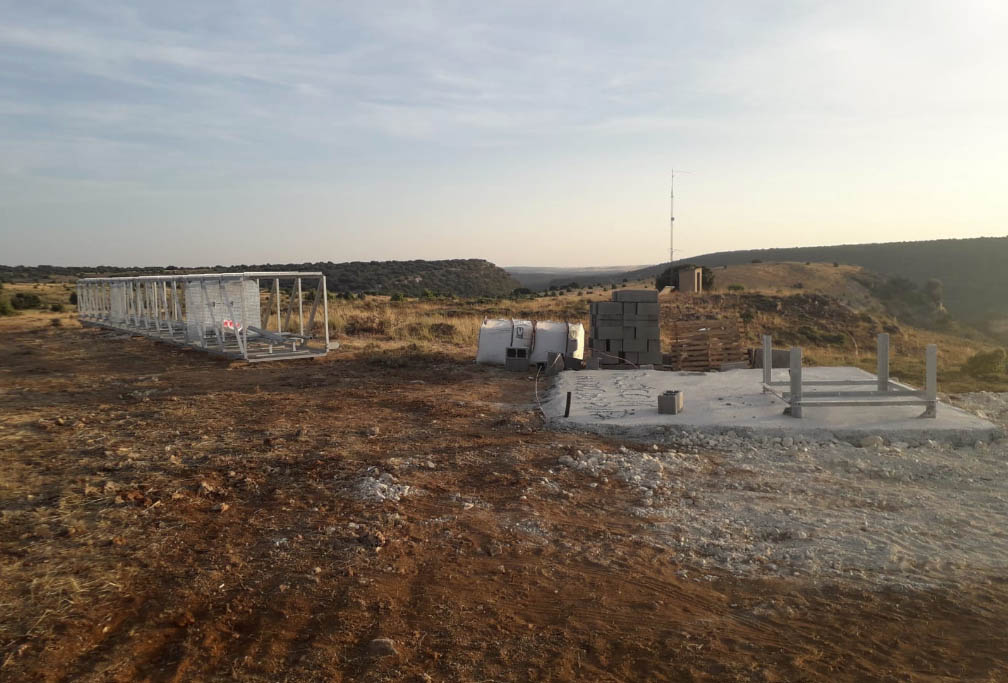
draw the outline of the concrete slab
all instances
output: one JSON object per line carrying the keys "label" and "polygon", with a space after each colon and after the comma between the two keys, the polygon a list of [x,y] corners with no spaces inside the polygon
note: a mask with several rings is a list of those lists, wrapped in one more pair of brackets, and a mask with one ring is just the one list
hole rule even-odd
{"label": "concrete slab", "polygon": [[[989,441],[1003,436],[1002,430],[992,423],[943,403],[938,405],[938,418],[922,418],[923,406],[804,408],[804,418],[793,418],[782,414],[786,404],[774,395],[762,392],[762,369],[746,369],[723,373],[666,372],[656,370],[563,372],[556,378],[542,406],[552,427],[582,429],[598,433],[647,439],[682,430],[716,433],[732,432],[776,436],[800,436],[819,439],[834,438],[858,443],[867,435],[878,435],[891,442],[921,443],[929,439],[971,444],[978,440]],[[854,367],[810,367],[803,370],[805,380],[871,380],[874,375]],[[684,411],[677,415],[658,414],[658,396],[668,390],[681,390],[684,395]],[[570,418],[563,417],[567,390],[572,392]],[[787,380],[787,370],[774,370],[773,380]],[[812,399],[817,388],[807,387],[804,396]],[[822,389],[833,391],[845,388],[832,386]]]}

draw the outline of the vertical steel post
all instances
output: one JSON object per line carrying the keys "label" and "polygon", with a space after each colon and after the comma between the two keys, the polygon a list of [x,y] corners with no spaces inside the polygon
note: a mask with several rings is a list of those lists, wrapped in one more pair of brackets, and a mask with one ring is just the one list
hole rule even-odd
{"label": "vertical steel post", "polygon": [[296,280],[297,288],[298,305],[299,325],[299,334],[304,337],[304,323],[303,312],[302,289],[302,281],[299,275]]}
{"label": "vertical steel post", "polygon": [[[248,360],[247,343],[247,327],[248,323],[246,319],[246,304],[245,300],[244,285],[246,281],[244,276],[238,281],[239,285],[241,316],[241,322],[240,329],[236,328],[236,335],[238,339],[239,346],[243,359]],[[237,327],[238,323],[236,319],[234,322]]]}
{"label": "vertical steel post", "polygon": [[281,311],[280,296],[280,279],[278,277],[274,279],[274,288],[276,304],[277,328],[278,332],[282,333]]}
{"label": "vertical steel post", "polygon": [[802,349],[799,347],[792,347],[790,351],[790,361],[789,365],[790,381],[790,405],[791,409],[790,413],[793,418],[802,418]]}
{"label": "vertical steel post", "polygon": [[772,374],[772,339],[771,335],[762,335],[762,351],[763,373],[763,383],[770,386]]}
{"label": "vertical steel post", "polygon": [[879,333],[877,339],[877,390],[881,392],[887,392],[889,389],[889,333]]}
{"label": "vertical steel post", "polygon": [[927,403],[924,415],[931,418],[937,418],[937,347],[934,343],[926,346],[926,366],[925,389],[925,396]]}
{"label": "vertical steel post", "polygon": [[324,323],[325,345],[325,351],[328,352],[330,339],[329,337],[328,318],[328,294],[326,284],[326,279],[325,275],[321,275],[321,289]]}

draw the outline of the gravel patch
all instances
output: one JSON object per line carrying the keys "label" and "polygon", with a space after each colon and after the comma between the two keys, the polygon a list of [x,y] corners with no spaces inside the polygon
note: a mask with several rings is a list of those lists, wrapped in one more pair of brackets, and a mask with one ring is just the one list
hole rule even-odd
{"label": "gravel patch", "polygon": [[[1005,441],[957,447],[929,440],[917,445],[865,437],[863,446],[837,441],[682,433],[671,443],[605,453],[598,449],[561,455],[558,464],[595,482],[613,479],[632,487],[637,497],[630,512],[646,519],[653,535],[685,564],[720,567],[742,575],[803,576],[828,580],[856,580],[878,585],[914,587],[942,585],[966,574],[1002,574],[1008,566],[1008,450]],[[1003,425],[1008,419],[1008,394],[981,393],[954,397],[961,408],[979,411]]]}

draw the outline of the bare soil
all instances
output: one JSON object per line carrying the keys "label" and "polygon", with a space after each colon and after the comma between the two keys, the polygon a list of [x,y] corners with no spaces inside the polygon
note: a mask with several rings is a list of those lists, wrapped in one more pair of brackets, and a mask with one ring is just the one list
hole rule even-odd
{"label": "bare soil", "polygon": [[619,479],[598,480],[556,464],[562,454],[618,449],[621,443],[545,430],[535,410],[530,377],[473,366],[463,349],[443,354],[383,347],[335,353],[323,360],[259,365],[229,364],[156,343],[76,326],[71,320],[52,328],[49,315],[35,314],[0,321],[0,677],[13,681],[283,681],[956,680],[1008,679],[1008,576],[979,569],[921,589],[751,574],[691,565],[656,535],[654,520],[631,514],[639,494]]}

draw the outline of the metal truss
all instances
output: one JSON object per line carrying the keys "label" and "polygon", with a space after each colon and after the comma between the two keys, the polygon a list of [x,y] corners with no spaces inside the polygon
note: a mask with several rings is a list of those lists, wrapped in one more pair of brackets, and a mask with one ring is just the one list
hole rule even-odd
{"label": "metal truss", "polygon": [[[249,272],[81,279],[77,281],[78,311],[81,324],[132,333],[229,358],[257,362],[324,356],[330,348],[325,275],[319,272]],[[320,325],[315,324],[321,307]]]}

